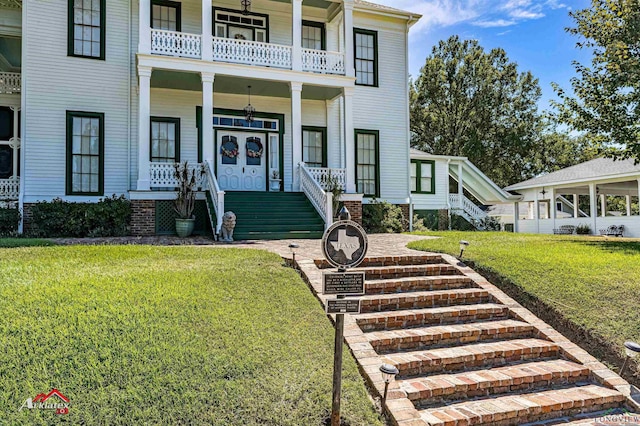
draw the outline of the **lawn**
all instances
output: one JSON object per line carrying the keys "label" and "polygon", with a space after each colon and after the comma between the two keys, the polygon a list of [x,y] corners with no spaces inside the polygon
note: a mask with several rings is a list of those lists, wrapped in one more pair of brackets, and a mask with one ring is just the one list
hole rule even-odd
{"label": "lawn", "polygon": [[466,240],[471,243],[464,256],[480,267],[495,272],[509,280],[520,288],[554,308],[569,320],[611,343],[621,352],[624,340],[640,340],[640,242],[592,237],[538,235],[486,232],[429,232],[428,235],[435,235],[443,238],[410,243],[409,247],[427,251],[443,252],[455,255],[459,255],[459,240]]}
{"label": "lawn", "polygon": [[[319,425],[330,410],[333,343],[333,329],[322,308],[294,270],[283,267],[280,257],[262,251],[196,247],[104,246],[0,248],[0,423],[33,425],[54,423],[127,425],[138,424],[170,425],[189,424],[234,425]],[[343,415],[351,425],[381,425],[353,360],[347,351],[344,358]],[[72,403],[68,416],[58,416],[46,410],[18,410],[26,399],[55,387],[68,397]]]}

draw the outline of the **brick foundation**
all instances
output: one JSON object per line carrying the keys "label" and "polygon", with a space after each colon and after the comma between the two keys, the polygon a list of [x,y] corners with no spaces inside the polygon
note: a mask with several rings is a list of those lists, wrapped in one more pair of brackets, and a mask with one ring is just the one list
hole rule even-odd
{"label": "brick foundation", "polygon": [[438,210],[438,230],[441,231],[445,231],[449,229],[449,214],[448,210],[444,209],[440,209],[442,210]]}
{"label": "brick foundation", "polygon": [[131,221],[131,234],[134,236],[150,236],[155,235],[155,200],[132,200],[131,203],[132,212]]}
{"label": "brick foundation", "polygon": [[33,206],[36,204],[30,203],[25,203],[23,206],[22,216],[23,220],[23,234],[27,234],[31,230],[31,226],[33,222]]}
{"label": "brick foundation", "polygon": [[362,205],[361,201],[344,201],[344,205],[349,211],[351,216],[351,220],[356,222],[362,225]]}
{"label": "brick foundation", "polygon": [[409,204],[400,204],[399,207],[401,208],[404,220],[403,223],[403,231],[405,232],[409,231],[409,227],[411,219],[410,214],[410,208]]}

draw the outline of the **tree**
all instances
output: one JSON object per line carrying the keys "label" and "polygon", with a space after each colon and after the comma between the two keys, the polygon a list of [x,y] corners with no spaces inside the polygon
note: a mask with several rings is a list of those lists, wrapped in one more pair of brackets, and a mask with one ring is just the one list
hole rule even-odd
{"label": "tree", "polygon": [[585,132],[585,136],[599,146],[600,152],[614,158],[633,158],[640,162],[640,0],[592,0],[592,7],[570,13],[577,26],[566,30],[571,34],[582,37],[577,46],[582,49],[592,49],[593,55],[590,67],[574,62],[578,77],[574,77],[571,82],[575,97],[571,96],[555,83],[554,88],[562,101],[553,103],[558,110],[558,118],[578,131]]}
{"label": "tree", "polygon": [[536,171],[530,161],[532,153],[537,149],[541,127],[541,118],[536,105],[542,93],[537,80],[530,72],[518,73],[517,64],[509,61],[504,50],[495,48],[487,52],[474,40],[460,40],[456,35],[434,47],[416,81],[411,83],[411,116],[412,146],[434,154],[466,156],[499,185],[505,186],[531,177]]}

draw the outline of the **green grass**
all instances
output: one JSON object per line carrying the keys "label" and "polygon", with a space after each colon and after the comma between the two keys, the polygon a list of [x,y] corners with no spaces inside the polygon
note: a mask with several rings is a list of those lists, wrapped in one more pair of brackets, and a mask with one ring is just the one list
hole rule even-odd
{"label": "green grass", "polygon": [[27,247],[50,246],[56,245],[52,241],[40,239],[18,238],[0,238],[0,248],[8,248]]}
{"label": "green grass", "polygon": [[482,267],[498,273],[529,293],[556,309],[575,324],[586,328],[621,349],[625,340],[640,340],[640,310],[638,306],[640,291],[640,242],[588,237],[519,234],[486,232],[431,232],[427,234],[443,237],[438,239],[420,241],[409,244],[411,248],[429,251],[442,252],[459,255],[459,241],[464,239],[471,243],[463,256]]}
{"label": "green grass", "polygon": [[[319,425],[330,410],[333,344],[333,328],[316,299],[294,271],[283,267],[279,256],[255,250],[137,246],[59,247],[0,249],[0,423],[12,425],[81,424],[131,425],[135,424],[288,425]],[[343,415],[351,425],[381,425],[353,360],[348,352],[344,356]],[[70,398],[72,405],[68,416],[56,416],[51,411],[17,410],[26,399],[55,387]]]}

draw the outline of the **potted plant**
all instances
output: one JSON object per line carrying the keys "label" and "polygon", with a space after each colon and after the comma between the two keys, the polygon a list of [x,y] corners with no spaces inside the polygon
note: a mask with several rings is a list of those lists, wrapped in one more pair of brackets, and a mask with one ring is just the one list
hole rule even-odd
{"label": "potted plant", "polygon": [[176,233],[181,237],[186,237],[192,234],[195,224],[195,217],[193,214],[195,207],[195,201],[197,189],[198,179],[197,175],[203,172],[195,169],[190,169],[187,161],[181,163],[175,163],[174,176],[178,182],[176,199],[174,201],[174,210],[178,216],[175,220],[176,226]]}
{"label": "potted plant", "polygon": [[325,184],[324,186],[326,191],[332,193],[333,197],[332,202],[333,215],[335,219],[338,215],[340,208],[341,200],[341,196],[345,193],[342,185],[337,177],[331,174],[331,170],[325,180]]}
{"label": "potted plant", "polygon": [[280,185],[281,181],[279,173],[277,170],[273,170],[273,171],[270,178],[270,191],[275,192],[280,191]]}

